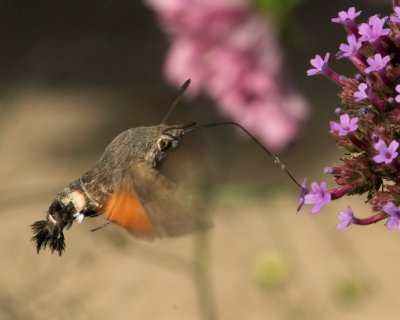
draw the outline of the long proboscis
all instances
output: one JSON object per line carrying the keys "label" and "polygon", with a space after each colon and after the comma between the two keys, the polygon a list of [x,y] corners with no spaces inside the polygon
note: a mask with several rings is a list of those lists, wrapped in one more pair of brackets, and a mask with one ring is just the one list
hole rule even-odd
{"label": "long proboscis", "polygon": [[302,188],[301,184],[300,184],[288,170],[283,162],[274,154],[268,149],[256,138],[244,127],[238,123],[231,121],[227,121],[225,122],[219,122],[215,123],[203,124],[192,126],[186,129],[185,128],[185,133],[189,133],[195,131],[206,128],[215,127],[219,126],[232,125],[237,127],[247,134],[258,146],[270,156],[272,157],[274,161],[289,177],[298,187]]}

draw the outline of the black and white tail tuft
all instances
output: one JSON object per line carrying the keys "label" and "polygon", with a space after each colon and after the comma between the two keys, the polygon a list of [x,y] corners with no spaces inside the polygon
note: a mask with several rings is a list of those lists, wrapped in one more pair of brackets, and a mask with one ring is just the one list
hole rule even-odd
{"label": "black and white tail tuft", "polygon": [[64,235],[62,230],[63,228],[57,223],[55,223],[49,219],[46,220],[35,221],[31,226],[33,233],[32,242],[33,240],[36,244],[37,253],[39,253],[41,249],[45,249],[48,245],[51,250],[52,252],[57,251],[61,257],[62,254],[65,250],[65,246]]}

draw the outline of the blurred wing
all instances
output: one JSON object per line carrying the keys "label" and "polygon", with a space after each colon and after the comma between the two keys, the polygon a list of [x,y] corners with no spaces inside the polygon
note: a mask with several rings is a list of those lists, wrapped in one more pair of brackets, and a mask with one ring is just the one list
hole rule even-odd
{"label": "blurred wing", "polygon": [[152,228],[148,217],[142,205],[136,196],[127,191],[121,190],[113,193],[107,202],[104,212],[107,219],[122,226],[123,227],[133,234],[141,237],[152,238]]}
{"label": "blurred wing", "polygon": [[190,197],[181,190],[173,182],[153,168],[142,162],[137,162],[132,164],[128,171],[120,177],[116,177],[114,192],[107,202],[104,212],[107,219],[120,225],[125,228],[134,235],[142,237],[151,238],[155,236],[176,236],[186,234],[195,230],[199,225],[198,221],[199,216],[192,206]]}

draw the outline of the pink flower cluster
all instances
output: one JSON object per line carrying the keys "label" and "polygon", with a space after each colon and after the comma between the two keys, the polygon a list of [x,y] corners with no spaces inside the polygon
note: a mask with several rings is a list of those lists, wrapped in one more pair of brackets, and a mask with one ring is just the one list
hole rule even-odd
{"label": "pink flower cluster", "polygon": [[351,225],[369,225],[385,219],[387,229],[400,229],[400,161],[399,156],[400,134],[400,0],[393,0],[393,13],[389,16],[372,15],[365,23],[357,24],[355,19],[362,14],[353,7],[339,13],[338,17],[331,19],[335,23],[342,24],[347,32],[347,43],[341,43],[336,57],[349,59],[357,69],[357,75],[353,78],[340,75],[328,67],[329,52],[324,57],[317,55],[310,61],[312,68],[307,71],[308,75],[323,74],[342,88],[341,96],[342,107],[336,112],[340,115],[339,122],[330,121],[330,129],[339,146],[345,149],[345,156],[341,158],[341,162],[325,169],[326,173],[332,174],[338,186],[328,191],[326,181],[311,183],[311,190],[307,189],[306,182],[302,184],[299,208],[303,205],[313,205],[312,214],[318,213],[323,206],[346,195],[366,194],[366,202],[371,205],[372,214],[365,218],[359,218],[355,216],[351,207],[338,214],[339,222],[337,229],[342,230]]}
{"label": "pink flower cluster", "polygon": [[188,92],[193,96],[202,91],[215,100],[222,113],[238,122],[247,128],[270,148],[276,151],[283,149],[297,134],[301,123],[307,116],[308,107],[303,97],[291,88],[283,86],[283,67],[282,54],[273,28],[264,17],[257,14],[250,9],[250,0],[145,0],[156,11],[162,25],[170,36],[171,45],[165,64],[165,74],[168,80],[178,87],[188,78],[192,79],[192,85]]}

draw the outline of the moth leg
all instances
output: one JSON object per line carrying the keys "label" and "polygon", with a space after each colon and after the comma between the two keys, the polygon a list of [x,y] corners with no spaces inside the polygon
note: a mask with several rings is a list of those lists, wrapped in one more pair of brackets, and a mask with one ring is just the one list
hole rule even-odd
{"label": "moth leg", "polygon": [[103,224],[91,230],[91,232],[94,232],[104,228],[112,222],[108,220],[106,220]]}

